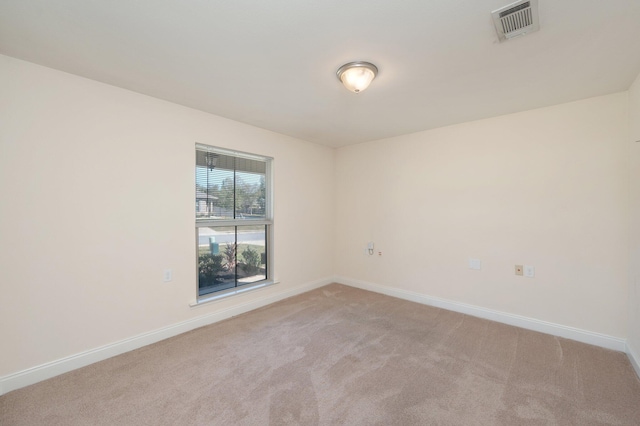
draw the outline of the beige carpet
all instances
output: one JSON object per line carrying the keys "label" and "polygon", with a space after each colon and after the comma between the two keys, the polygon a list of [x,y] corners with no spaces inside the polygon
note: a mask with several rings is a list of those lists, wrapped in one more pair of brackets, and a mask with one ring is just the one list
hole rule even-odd
{"label": "beige carpet", "polygon": [[624,354],[335,284],[269,306],[223,322],[208,326],[4,395],[0,399],[0,425],[20,425],[337,425],[640,425],[640,382]]}

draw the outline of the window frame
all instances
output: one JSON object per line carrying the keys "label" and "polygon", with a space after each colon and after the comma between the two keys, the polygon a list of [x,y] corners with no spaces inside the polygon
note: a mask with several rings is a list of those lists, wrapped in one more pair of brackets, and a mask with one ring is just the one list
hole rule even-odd
{"label": "window frame", "polygon": [[[273,206],[273,157],[226,149],[199,143],[195,143],[195,149],[196,160],[194,193],[197,206],[197,172],[198,164],[197,159],[198,151],[203,151],[228,156],[265,162],[265,218],[256,219],[246,218],[225,219],[197,218],[197,208],[194,209],[195,225],[195,265],[196,277],[195,281],[196,305],[246,292],[271,285],[275,283],[273,276],[274,266],[274,250],[273,237],[274,233]],[[265,225],[266,279],[238,286],[237,275],[234,288],[216,291],[201,296],[199,289],[199,229],[211,227],[229,227],[256,226]]]}

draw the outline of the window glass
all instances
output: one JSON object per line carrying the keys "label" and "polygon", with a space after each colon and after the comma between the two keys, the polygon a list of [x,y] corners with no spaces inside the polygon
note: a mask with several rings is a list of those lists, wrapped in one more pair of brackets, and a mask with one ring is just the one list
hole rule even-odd
{"label": "window glass", "polygon": [[250,287],[270,280],[270,238],[272,225],[270,192],[270,159],[249,154],[232,153],[209,146],[196,145],[196,212],[198,297],[202,298],[220,291],[231,291],[240,287]]}

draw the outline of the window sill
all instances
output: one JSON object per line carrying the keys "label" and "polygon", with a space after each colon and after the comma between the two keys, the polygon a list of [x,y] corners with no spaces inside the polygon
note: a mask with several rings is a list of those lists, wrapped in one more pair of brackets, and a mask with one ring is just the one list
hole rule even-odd
{"label": "window sill", "polygon": [[254,285],[245,285],[239,288],[235,288],[232,290],[220,292],[220,294],[216,294],[212,296],[206,296],[196,301],[189,304],[190,308],[195,308],[215,302],[223,300],[233,296],[242,294],[265,288],[279,283],[279,281],[268,280],[270,281],[263,281]]}

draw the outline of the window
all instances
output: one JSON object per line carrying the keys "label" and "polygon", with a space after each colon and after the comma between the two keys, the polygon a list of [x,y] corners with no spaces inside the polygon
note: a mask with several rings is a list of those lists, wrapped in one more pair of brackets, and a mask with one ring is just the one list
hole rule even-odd
{"label": "window", "polygon": [[217,295],[236,292],[265,285],[272,281],[271,270],[271,238],[273,225],[271,199],[271,158],[230,151],[204,145],[196,144],[196,184],[195,193],[198,301]]}

